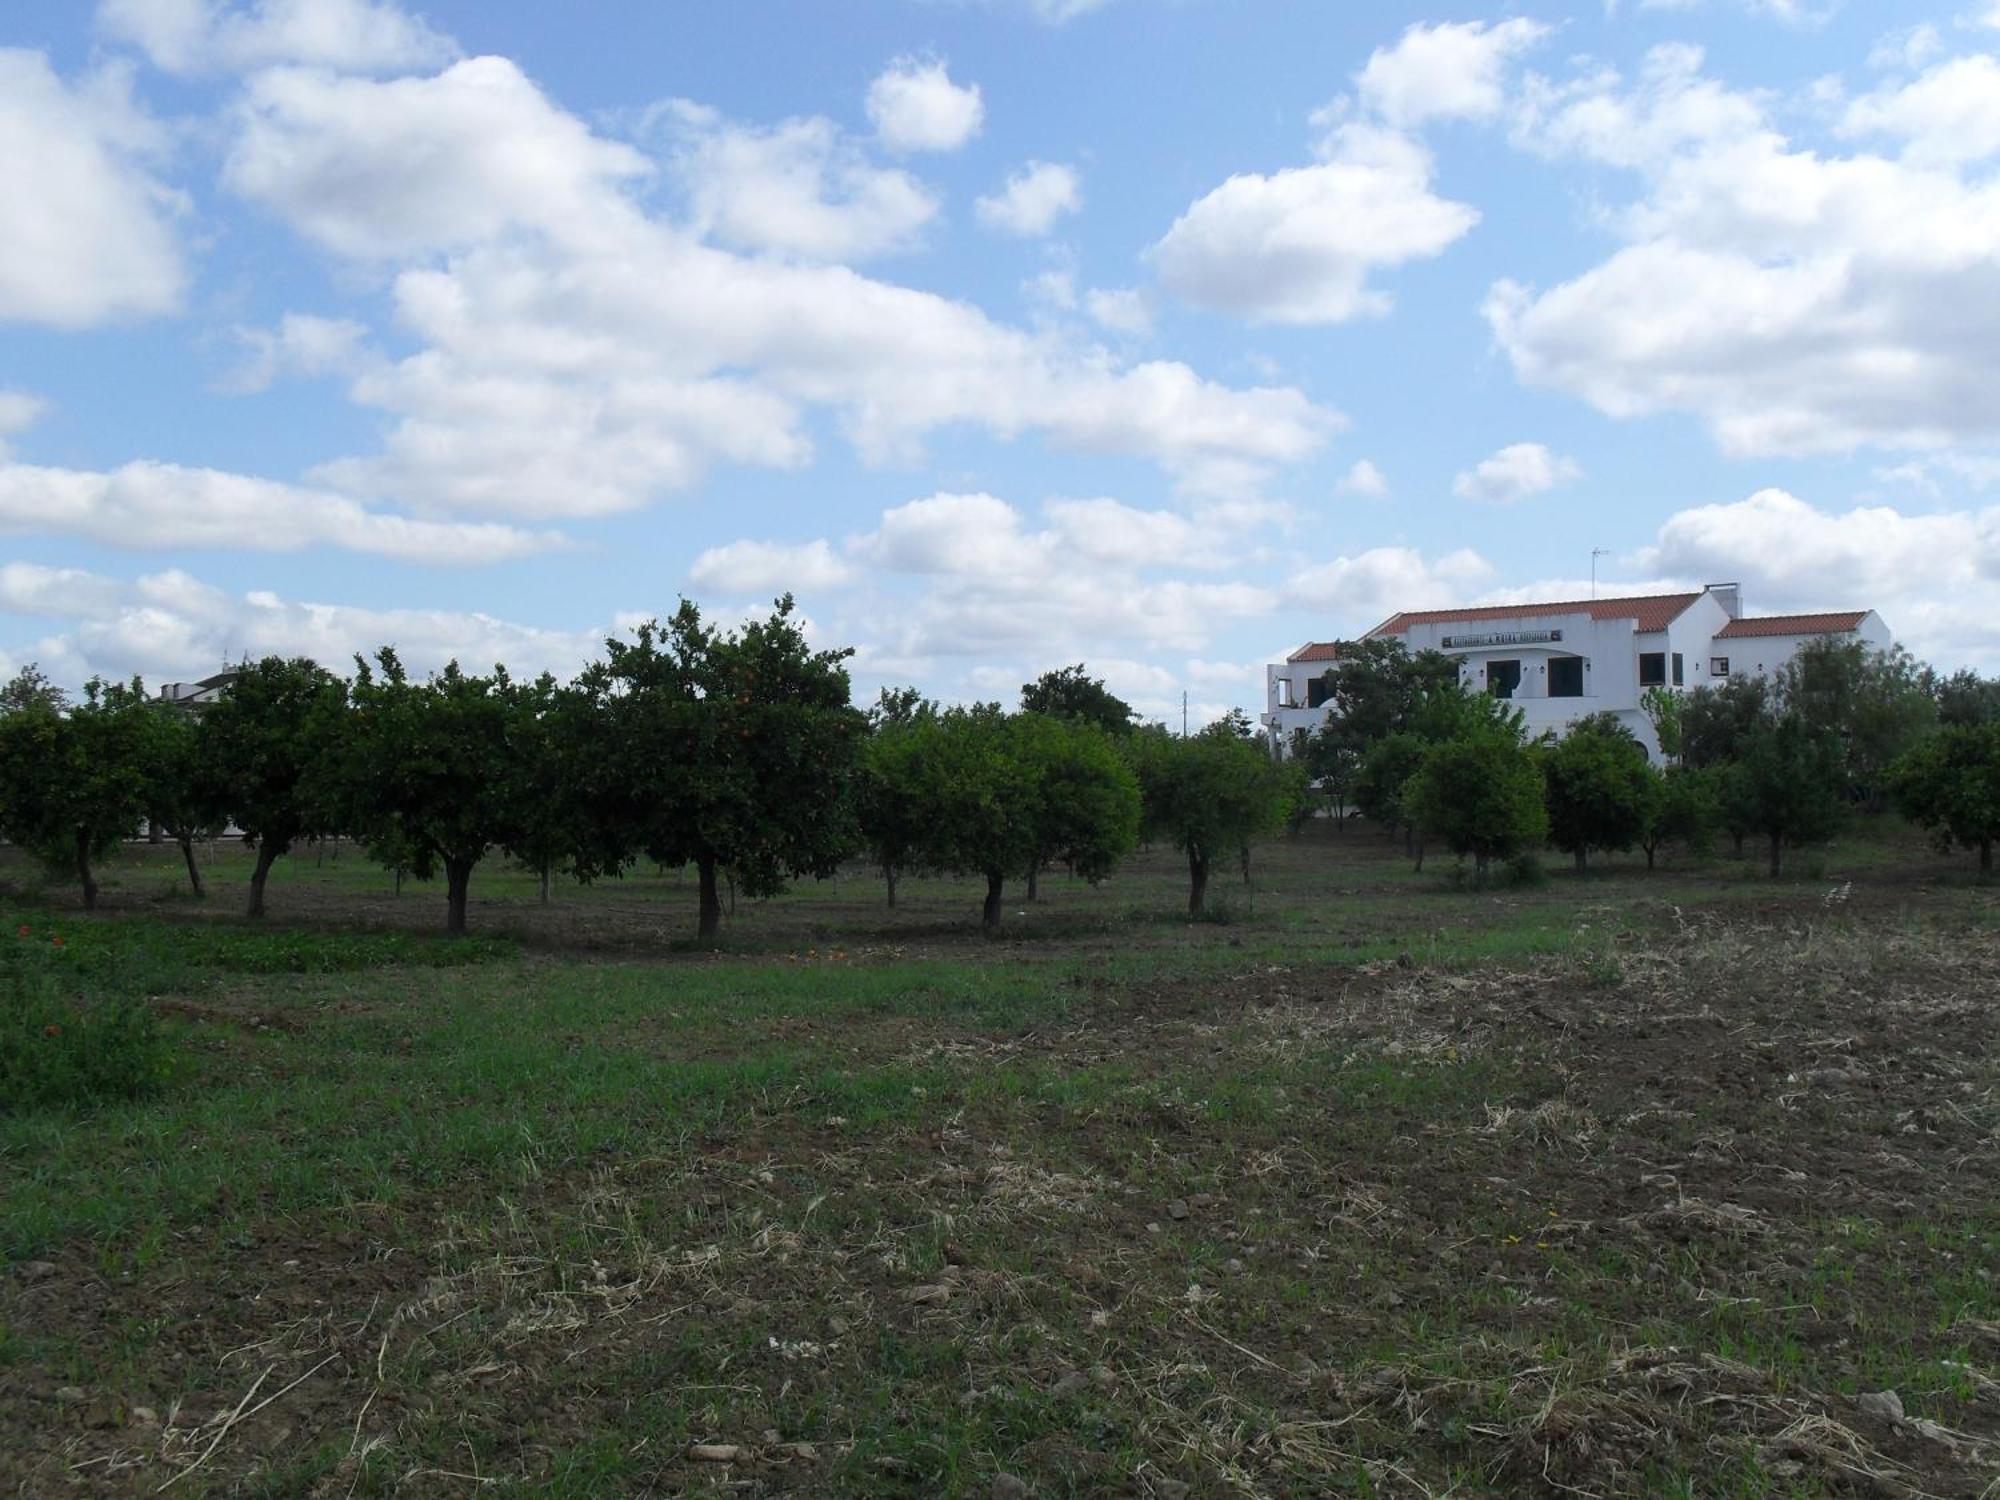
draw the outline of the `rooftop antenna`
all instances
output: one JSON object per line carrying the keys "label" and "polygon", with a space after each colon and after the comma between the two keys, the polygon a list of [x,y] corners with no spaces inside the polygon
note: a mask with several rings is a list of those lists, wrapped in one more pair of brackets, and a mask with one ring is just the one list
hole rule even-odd
{"label": "rooftop antenna", "polygon": [[1593,548],[1591,552],[1591,597],[1594,601],[1597,597],[1597,561],[1599,557],[1611,555],[1611,549]]}

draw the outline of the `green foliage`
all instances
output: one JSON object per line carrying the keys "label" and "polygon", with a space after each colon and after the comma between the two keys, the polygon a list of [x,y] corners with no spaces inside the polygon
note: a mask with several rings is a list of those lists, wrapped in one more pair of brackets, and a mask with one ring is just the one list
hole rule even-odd
{"label": "green foliage", "polygon": [[1004,880],[1048,859],[1066,860],[1087,879],[1103,877],[1136,845],[1142,806],[1137,782],[1107,734],[1091,726],[1038,714],[1004,715],[989,704],[917,721],[900,734],[883,737],[870,761],[872,772],[906,802],[901,814],[918,836],[904,858],[928,868],[986,877],[984,920],[989,930],[998,926]]}
{"label": "green foliage", "polygon": [[42,709],[59,714],[69,707],[67,692],[48,678],[33,661],[21,668],[0,690],[0,716],[32,709]]}
{"label": "green foliage", "polygon": [[899,875],[920,863],[930,846],[929,812],[922,798],[926,775],[922,747],[938,719],[934,704],[927,713],[885,713],[876,720],[874,729],[859,751],[853,782],[853,803],[860,836],[872,862],[884,873],[888,905],[895,906]]}
{"label": "green foliage", "polygon": [[93,679],[83,703],[59,713],[43,698],[0,717],[0,826],[11,840],[33,852],[53,871],[74,874],[81,885],[85,909],[94,909],[98,892],[93,865],[134,832],[147,810],[147,784],[143,760],[147,733],[143,700]]}
{"label": "green foliage", "polygon": [[669,622],[640,625],[631,642],[607,641],[607,659],[585,671],[572,721],[587,738],[589,764],[580,767],[578,872],[586,876],[618,872],[640,855],[663,865],[696,864],[701,881],[700,938],[713,938],[720,926],[717,874],[725,868],[748,895],[773,895],[789,877],[831,874],[856,842],[846,784],[867,724],[851,704],[845,650],[813,652],[792,617],[793,602],[785,595],[768,618],[729,633],[705,626],[695,605],[684,600]]}
{"label": "green foliage", "polygon": [[358,657],[345,731],[331,753],[331,777],[343,824],[357,834],[373,856],[386,865],[427,880],[442,867],[448,883],[447,928],[464,931],[470,874],[490,846],[505,841],[512,831],[516,767],[520,761],[514,732],[519,701],[502,668],[492,677],[466,676],[454,661],[424,683],[412,683],[392,647],[378,651],[375,669]]}
{"label": "green foliage", "polygon": [[1938,709],[1917,663],[1899,646],[1883,652],[1858,639],[1829,636],[1807,642],[1777,676],[1774,691],[1779,708],[1800,717],[1810,734],[1830,738],[1837,747],[1846,792],[1872,806],[1880,806],[1887,767],[1934,725]]}
{"label": "green foliage", "polygon": [[1782,849],[1824,840],[1836,829],[1844,804],[1841,746],[1832,734],[1814,728],[1798,713],[1786,713],[1761,724],[1748,741],[1734,774],[1725,782],[1726,816],[1737,818],[1768,840],[1770,873],[1775,879],[1782,871]]}
{"label": "green foliage", "polygon": [[1654,790],[1647,802],[1644,824],[1638,840],[1645,853],[1649,869],[1654,868],[1661,849],[1675,843],[1694,853],[1705,852],[1721,819],[1716,771],[1678,766],[1655,776]]}
{"label": "green foliage", "polygon": [[1132,729],[1136,715],[1128,703],[1109,692],[1102,680],[1091,678],[1082,662],[1045,673],[1033,681],[1022,685],[1020,704],[1023,714],[1036,714],[1090,724],[1108,733],[1121,736]]}
{"label": "green foliage", "polygon": [[1613,717],[1594,716],[1575,725],[1566,736],[1542,754],[1550,843],[1573,856],[1579,871],[1585,867],[1589,851],[1630,850],[1643,836],[1658,789],[1656,775],[1641,744]]}
{"label": "green foliage", "polygon": [[1371,822],[1393,834],[1413,823],[1404,803],[1407,784],[1420,768],[1429,747],[1427,742],[1412,732],[1404,731],[1390,735],[1371,746],[1363,757],[1353,782],[1352,793],[1356,807]]}
{"label": "green foliage", "polygon": [[1993,874],[1995,841],[2000,839],[2000,721],[1973,725],[1949,724],[1900,757],[1889,770],[1888,787],[1895,804],[1906,816],[1931,833],[1941,851],[1959,847],[1978,850],[1981,875]]}
{"label": "green foliage", "polygon": [[16,1113],[144,1096],[160,1085],[168,1074],[170,1051],[152,1012],[136,997],[113,993],[80,1000],[69,996],[57,973],[63,949],[60,936],[23,927],[14,936],[0,939],[0,1113]]}
{"label": "green foliage", "polygon": [[1466,686],[1455,677],[1426,683],[1411,703],[1407,728],[1421,739],[1433,744],[1457,739],[1483,737],[1520,745],[1525,737],[1525,712],[1508,701]]}
{"label": "green foliage", "polygon": [[2000,722],[2000,678],[1987,678],[1970,669],[1962,669],[1946,678],[1927,669],[1923,679],[1935,703],[1938,721],[1943,725],[1976,726]]}
{"label": "green foliage", "polygon": [[1650,687],[1641,695],[1640,706],[1647,716],[1662,754],[1670,762],[1678,761],[1682,753],[1684,696],[1681,691],[1667,687]]}
{"label": "green foliage", "polygon": [[1442,840],[1455,854],[1472,856],[1480,879],[1486,876],[1492,858],[1509,859],[1544,842],[1548,831],[1542,775],[1531,751],[1501,736],[1489,735],[1443,742],[1430,748],[1402,795],[1406,814],[1421,830]]}
{"label": "green foliage", "polygon": [[1681,764],[1695,768],[1715,767],[1737,760],[1770,711],[1770,688],[1763,678],[1737,676],[1721,684],[1695,688],[1680,695]]}
{"label": "green foliage", "polygon": [[580,819],[578,797],[583,765],[591,750],[592,717],[587,696],[559,685],[545,672],[531,683],[508,682],[507,753],[501,771],[499,841],[507,853],[540,876],[542,900],[547,901],[551,875],[573,859]]}
{"label": "green foliage", "polygon": [[301,839],[335,832],[337,796],[330,763],[345,729],[345,686],[311,659],[271,657],[243,664],[199,719],[199,749],[217,786],[223,789],[221,811],[256,845],[259,860],[251,881],[248,913],[255,917],[263,914],[265,881],[271,864]]}
{"label": "green foliage", "polygon": [[1296,791],[1284,770],[1256,741],[1242,738],[1224,721],[1191,738],[1177,738],[1158,730],[1141,731],[1135,738],[1131,753],[1141,792],[1143,824],[1149,833],[1170,842],[1187,856],[1190,874],[1189,914],[1194,918],[1204,915],[1208,877],[1213,860],[1243,848],[1253,840],[1280,831],[1287,821]]}

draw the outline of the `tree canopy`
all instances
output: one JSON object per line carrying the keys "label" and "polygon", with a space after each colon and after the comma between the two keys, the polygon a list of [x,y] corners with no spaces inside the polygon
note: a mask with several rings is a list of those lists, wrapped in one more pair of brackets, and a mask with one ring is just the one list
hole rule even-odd
{"label": "tree canopy", "polygon": [[1116,736],[1130,732],[1136,716],[1130,705],[1110,692],[1102,680],[1091,677],[1083,663],[1049,671],[1021,687],[1021,712],[1088,723]]}
{"label": "tree canopy", "polygon": [[1906,816],[1930,832],[1942,851],[1955,846],[1977,850],[1981,875],[1991,876],[1994,869],[1994,845],[2000,838],[2000,722],[1948,725],[1895,761],[1887,779],[1891,796]]}
{"label": "tree canopy", "polygon": [[1437,837],[1456,854],[1472,856],[1481,880],[1487,875],[1492,858],[1508,859],[1538,847],[1546,839],[1548,824],[1541,771],[1531,751],[1503,736],[1487,734],[1451,740],[1430,747],[1402,795],[1407,814],[1422,831]]}
{"label": "tree canopy", "polygon": [[1139,732],[1132,749],[1141,792],[1144,824],[1149,833],[1166,840],[1187,857],[1190,878],[1189,915],[1203,916],[1212,861],[1285,827],[1295,793],[1282,769],[1257,742],[1238,737],[1225,723],[1190,738],[1178,738],[1157,730]]}
{"label": "tree canopy", "polygon": [[1550,843],[1573,856],[1578,870],[1586,868],[1588,852],[1628,850],[1643,837],[1657,792],[1657,776],[1642,745],[1618,721],[1606,714],[1583,719],[1543,754]]}

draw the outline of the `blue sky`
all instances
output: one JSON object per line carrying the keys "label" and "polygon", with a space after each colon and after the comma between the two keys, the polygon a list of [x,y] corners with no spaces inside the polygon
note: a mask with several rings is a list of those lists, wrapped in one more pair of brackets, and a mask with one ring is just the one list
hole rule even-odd
{"label": "blue sky", "polygon": [[1741,580],[1752,611],[1869,606],[1940,665],[1998,668],[2000,371],[2000,11],[1761,0],[1475,10],[1210,0],[742,0],[729,6],[278,0],[14,0],[0,26],[0,667],[177,678],[272,649],[331,661],[392,641],[412,660],[574,670],[605,633],[691,597],[731,618],[791,588],[820,642],[855,646],[858,687],[912,681],[943,697],[1006,696],[1032,672],[1082,658],[1151,714],[1257,704],[1262,661],[1408,608],[1586,590],[1594,547],[1606,589]]}

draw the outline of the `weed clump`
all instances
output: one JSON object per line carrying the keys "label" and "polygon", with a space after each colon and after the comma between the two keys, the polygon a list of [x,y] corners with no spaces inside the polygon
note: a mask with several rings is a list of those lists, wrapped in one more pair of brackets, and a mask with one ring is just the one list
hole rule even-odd
{"label": "weed clump", "polygon": [[12,940],[0,944],[0,1113],[18,1113],[139,1097],[157,1088],[167,1077],[171,1052],[152,1011],[134,997],[109,994],[78,1000],[58,980],[64,945],[60,934],[37,934],[24,924]]}

